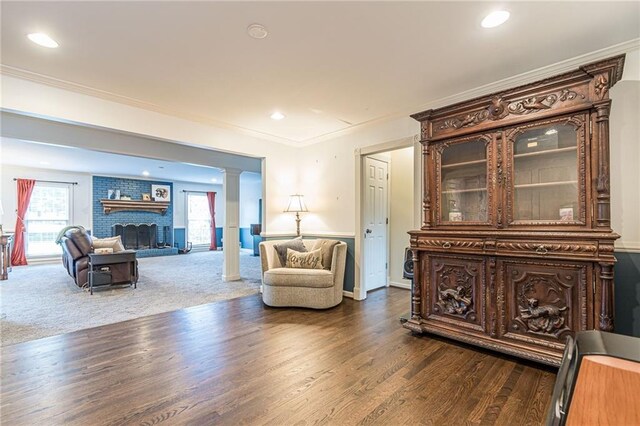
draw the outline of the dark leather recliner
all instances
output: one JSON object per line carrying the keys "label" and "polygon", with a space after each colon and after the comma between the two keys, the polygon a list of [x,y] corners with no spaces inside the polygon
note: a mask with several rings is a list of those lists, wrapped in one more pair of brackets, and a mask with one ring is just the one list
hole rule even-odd
{"label": "dark leather recliner", "polygon": [[[83,228],[73,228],[66,231],[60,240],[63,251],[62,261],[68,273],[79,287],[84,287],[88,286],[89,272],[89,253],[93,253],[93,244],[90,236]],[[129,282],[132,280],[130,268],[127,264],[115,264],[110,267],[113,284]],[[136,262],[136,271],[137,269],[137,260]]]}

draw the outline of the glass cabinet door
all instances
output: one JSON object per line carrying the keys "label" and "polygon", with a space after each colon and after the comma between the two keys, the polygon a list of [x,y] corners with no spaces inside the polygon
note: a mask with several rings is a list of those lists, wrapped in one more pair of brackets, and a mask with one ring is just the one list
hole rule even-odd
{"label": "glass cabinet door", "polygon": [[489,210],[490,206],[488,182],[489,152],[491,140],[488,136],[468,140],[447,142],[438,147],[439,157],[438,179],[440,193],[438,214],[440,223],[450,224],[479,223],[485,224],[489,222]]}
{"label": "glass cabinet door", "polygon": [[508,213],[510,223],[521,224],[527,223],[568,224],[585,223],[584,198],[579,196],[584,190],[584,174],[579,173],[580,161],[584,162],[584,155],[580,158],[579,152],[584,152],[584,121],[565,120],[534,126],[530,126],[525,129],[516,129],[515,136],[507,139],[508,147],[513,163],[509,189],[513,193],[506,195],[513,200],[513,205]]}

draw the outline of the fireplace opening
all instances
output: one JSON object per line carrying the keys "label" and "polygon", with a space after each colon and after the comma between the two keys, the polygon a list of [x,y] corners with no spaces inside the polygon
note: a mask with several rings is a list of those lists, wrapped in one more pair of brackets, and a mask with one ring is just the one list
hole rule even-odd
{"label": "fireplace opening", "polygon": [[140,250],[145,249],[158,248],[157,237],[157,224],[115,224],[112,228],[112,236],[120,236],[125,249]]}

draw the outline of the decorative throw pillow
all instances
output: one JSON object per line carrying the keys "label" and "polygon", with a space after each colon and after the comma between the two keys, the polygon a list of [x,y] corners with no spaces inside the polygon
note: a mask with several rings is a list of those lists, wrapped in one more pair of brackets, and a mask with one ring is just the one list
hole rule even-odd
{"label": "decorative throw pillow", "polygon": [[123,245],[121,241],[121,237],[120,236],[105,238],[97,238],[92,236],[92,243],[94,250],[98,248],[112,248],[114,253],[120,252],[125,250]]}
{"label": "decorative throw pillow", "polygon": [[307,252],[301,237],[299,237],[294,239],[274,245],[274,248],[280,261],[280,264],[283,268],[286,264],[287,258],[287,250],[290,249],[299,252]]}
{"label": "decorative throw pillow", "polygon": [[312,249],[313,250],[321,249],[322,262],[324,269],[329,270],[331,269],[332,259],[334,247],[341,242],[337,240],[323,239],[317,239]]}
{"label": "decorative throw pillow", "polygon": [[288,249],[287,251],[286,268],[307,269],[323,269],[320,249],[305,253],[292,250]]}

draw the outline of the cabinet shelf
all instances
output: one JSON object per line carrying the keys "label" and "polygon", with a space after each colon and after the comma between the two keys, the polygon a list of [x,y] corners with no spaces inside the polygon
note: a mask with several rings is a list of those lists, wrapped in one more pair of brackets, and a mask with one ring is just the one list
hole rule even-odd
{"label": "cabinet shelf", "polygon": [[556,186],[573,185],[577,185],[579,181],[575,180],[577,181],[570,181],[548,182],[540,183],[524,184],[514,185],[514,188],[518,189],[535,188],[552,187]]}
{"label": "cabinet shelf", "polygon": [[472,189],[452,190],[442,191],[442,194],[455,194],[462,193],[479,192],[483,192],[487,190],[486,188],[472,188]]}
{"label": "cabinet shelf", "polygon": [[441,166],[441,169],[460,167],[485,163],[488,161],[485,159],[481,159],[479,160],[475,160],[457,163],[448,164],[444,165]]}
{"label": "cabinet shelf", "polygon": [[567,152],[576,151],[578,147],[574,146],[573,147],[569,147],[553,149],[546,150],[533,152],[529,153],[515,154],[513,155],[514,159],[520,158],[535,157],[543,155],[562,153]]}

